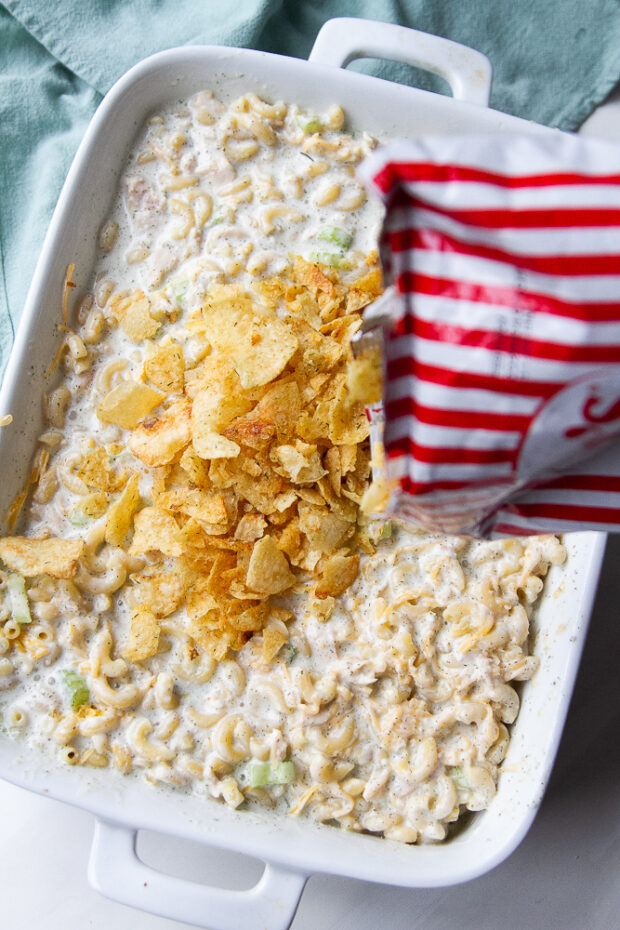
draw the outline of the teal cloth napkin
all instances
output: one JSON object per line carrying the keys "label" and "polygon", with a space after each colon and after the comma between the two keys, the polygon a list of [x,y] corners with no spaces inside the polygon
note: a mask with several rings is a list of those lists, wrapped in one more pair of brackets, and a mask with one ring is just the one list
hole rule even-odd
{"label": "teal cloth napkin", "polygon": [[[354,16],[397,23],[447,37],[484,52],[494,65],[492,107],[566,130],[577,128],[620,78],[620,5],[618,0],[390,0],[196,0],[60,0],[6,0],[0,4],[0,320],[0,371],[4,370],[15,328],[50,217],[74,152],[102,96],[131,65],[155,51],[184,44],[218,44],[254,48],[306,58],[322,23],[335,16]],[[382,77],[441,91],[441,81],[393,62],[363,62],[353,66]]]}

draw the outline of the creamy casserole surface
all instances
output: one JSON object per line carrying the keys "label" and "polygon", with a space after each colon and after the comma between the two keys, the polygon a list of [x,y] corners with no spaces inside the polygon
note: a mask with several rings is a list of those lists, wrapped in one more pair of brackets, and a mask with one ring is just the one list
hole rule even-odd
{"label": "creamy casserole surface", "polygon": [[40,438],[22,535],[0,540],[0,702],[3,729],[57,757],[59,764],[105,767],[221,799],[229,805],[270,808],[409,843],[441,840],[463,811],[485,809],[492,800],[519,702],[513,683],[531,678],[538,663],[528,650],[529,620],[549,565],[562,563],[566,551],[554,536],[486,542],[407,531],[396,524],[367,524],[358,509],[370,475],[368,428],[362,405],[354,399],[350,339],[360,326],[361,312],[382,290],[375,249],[382,214],[355,176],[355,166],[377,142],[366,134],[348,132],[338,105],[319,115],[247,94],[226,107],[207,90],[150,118],[124,169],[117,203],[100,232],[100,255],[89,293],[81,296],[55,361],[65,370],[62,382],[46,399],[47,430]]}

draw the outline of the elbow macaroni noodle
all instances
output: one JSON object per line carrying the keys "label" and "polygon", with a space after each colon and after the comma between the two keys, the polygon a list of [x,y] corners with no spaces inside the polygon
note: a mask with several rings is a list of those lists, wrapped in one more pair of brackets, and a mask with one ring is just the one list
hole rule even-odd
{"label": "elbow macaroni noodle", "polygon": [[[14,619],[4,571],[0,585],[0,704],[5,732],[54,751],[62,764],[144,772],[149,781],[188,786],[230,805],[273,809],[408,843],[441,841],[464,810],[481,811],[491,804],[520,699],[512,683],[532,678],[538,661],[528,653],[529,622],[550,564],[561,564],[566,552],[554,536],[487,542],[394,529],[362,553],[359,575],[342,595],[304,602],[303,584],[279,599],[286,610],[271,618],[236,652],[216,659],[201,646],[188,611],[174,597],[173,553],[131,545],[130,521],[121,534],[106,515],[132,473],[138,475],[138,509],[150,506],[166,475],[179,466],[174,454],[148,468],[124,444],[122,427],[93,415],[109,395],[153,383],[162,397],[177,390],[149,373],[155,351],[184,346],[179,376],[193,398],[193,372],[212,349],[185,319],[209,300],[210,287],[231,281],[268,283],[286,267],[291,253],[334,263],[351,282],[373,264],[380,214],[354,176],[354,167],[376,143],[370,136],[346,133],[343,109],[334,104],[320,117],[281,102],[269,103],[250,92],[226,106],[207,91],[150,119],[127,165],[117,206],[99,231],[100,256],[90,293],[79,297],[75,330],[64,338],[65,381],[49,393],[45,406],[48,429],[40,439],[53,458],[39,479],[26,521],[26,535],[80,538],[85,544],[73,577],[42,574],[26,580],[31,623]],[[248,785],[248,762],[276,767],[291,760],[295,769],[291,782]],[[62,674],[70,668],[88,691],[74,706]],[[142,293],[130,319],[118,312],[129,291]],[[285,498],[268,520],[275,526],[291,505]],[[187,466],[199,483],[203,459],[190,457]],[[215,540],[220,538],[217,514],[204,522]],[[269,660],[264,652],[269,637],[280,645]],[[146,321],[153,334],[145,339],[134,335]],[[350,485],[344,497],[350,506],[360,490]],[[319,368],[307,390],[322,390]],[[318,492],[306,483],[305,499],[313,504]]]}

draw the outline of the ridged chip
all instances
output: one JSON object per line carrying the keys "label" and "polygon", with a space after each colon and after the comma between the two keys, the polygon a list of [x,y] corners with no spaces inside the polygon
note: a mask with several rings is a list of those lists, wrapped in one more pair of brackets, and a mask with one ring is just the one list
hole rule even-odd
{"label": "ridged chip", "polygon": [[45,539],[33,539],[19,536],[0,538],[0,559],[13,571],[26,577],[32,577],[42,574],[47,574],[59,578],[72,578],[76,573],[78,561],[86,547],[82,540],[65,540],[53,537]]}

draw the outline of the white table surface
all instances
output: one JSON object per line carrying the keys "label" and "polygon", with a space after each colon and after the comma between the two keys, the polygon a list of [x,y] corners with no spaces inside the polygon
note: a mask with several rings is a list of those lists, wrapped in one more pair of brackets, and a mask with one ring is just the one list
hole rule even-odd
{"label": "white table surface", "polygon": [[[583,659],[551,782],[533,827],[515,853],[491,873],[463,885],[444,889],[410,890],[327,876],[314,876],[308,883],[292,926],[293,930],[373,930],[386,925],[392,930],[474,930],[612,930],[620,925],[620,678],[617,671],[620,654],[620,536],[610,538]],[[102,898],[87,884],[86,871],[94,820],[91,815],[0,781],[0,929],[10,930],[180,930],[187,925],[143,913]],[[258,861],[154,834],[140,834],[139,851],[147,863],[172,874],[227,887],[251,887],[262,873]],[[583,132],[620,140],[620,92],[616,92],[585,124]]]}

